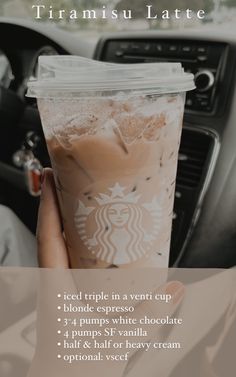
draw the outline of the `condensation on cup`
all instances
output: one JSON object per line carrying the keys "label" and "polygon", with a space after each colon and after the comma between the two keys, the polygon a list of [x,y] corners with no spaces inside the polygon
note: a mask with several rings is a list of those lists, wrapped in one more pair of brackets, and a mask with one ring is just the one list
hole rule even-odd
{"label": "condensation on cup", "polygon": [[29,83],[28,96],[37,98],[41,118],[53,169],[71,267],[76,268],[105,268],[168,267],[172,220],[178,153],[181,134],[186,91],[194,89],[193,76],[184,72],[181,64],[176,63],[116,64],[104,63],[73,56],[44,56],[39,58],[39,68],[38,79]]}

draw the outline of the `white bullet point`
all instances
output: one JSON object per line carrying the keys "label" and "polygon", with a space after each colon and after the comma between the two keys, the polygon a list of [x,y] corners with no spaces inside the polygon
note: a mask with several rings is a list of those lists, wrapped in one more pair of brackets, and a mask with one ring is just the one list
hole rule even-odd
{"label": "white bullet point", "polygon": [[61,322],[61,319],[59,318],[56,320],[59,322]]}
{"label": "white bullet point", "polygon": [[58,330],[57,333],[60,334],[61,334],[61,330]]}
{"label": "white bullet point", "polygon": [[61,355],[57,355],[58,359],[62,358],[61,357]]}
{"label": "white bullet point", "polygon": [[58,294],[57,297],[60,298],[61,298],[61,294]]}
{"label": "white bullet point", "polygon": [[61,346],[61,343],[59,342],[56,344],[59,346]]}
{"label": "white bullet point", "polygon": [[60,310],[61,310],[61,306],[58,306],[57,309]]}

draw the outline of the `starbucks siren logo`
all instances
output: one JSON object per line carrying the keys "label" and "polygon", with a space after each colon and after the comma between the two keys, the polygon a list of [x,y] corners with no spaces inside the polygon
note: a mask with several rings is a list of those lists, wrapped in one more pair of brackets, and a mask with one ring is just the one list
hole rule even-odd
{"label": "starbucks siren logo", "polygon": [[75,214],[74,221],[80,237],[86,247],[99,259],[108,263],[118,265],[131,263],[141,258],[149,253],[154,242],[159,234],[161,222],[161,200],[155,196],[150,203],[141,203],[141,195],[138,195],[134,192],[124,193],[126,188],[121,186],[117,182],[114,187],[110,188],[111,194],[100,193],[94,200],[97,203],[96,207],[87,206],[80,200],[78,200],[78,206]]}

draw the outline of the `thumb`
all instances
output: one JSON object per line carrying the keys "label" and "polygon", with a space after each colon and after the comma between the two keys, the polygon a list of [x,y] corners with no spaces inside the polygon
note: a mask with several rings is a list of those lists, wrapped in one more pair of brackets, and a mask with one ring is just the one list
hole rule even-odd
{"label": "thumb", "polygon": [[63,232],[62,225],[56,191],[52,170],[52,169],[47,168],[43,170],[42,185],[42,191],[38,215],[37,234],[38,258],[40,267],[47,268],[69,268],[69,264],[65,240],[63,236]]}

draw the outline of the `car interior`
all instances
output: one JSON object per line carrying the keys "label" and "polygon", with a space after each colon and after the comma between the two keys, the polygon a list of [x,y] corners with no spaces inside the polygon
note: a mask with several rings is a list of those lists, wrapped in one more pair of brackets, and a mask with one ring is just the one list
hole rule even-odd
{"label": "car interior", "polygon": [[216,33],[169,31],[122,32],[105,34],[94,41],[84,38],[73,37],[70,33],[37,23],[18,21],[9,21],[5,19],[0,21],[1,43],[0,67],[1,71],[0,102],[1,127],[0,132],[0,203],[12,209],[28,228],[35,233],[39,198],[32,195],[21,164],[21,152],[27,150],[32,151],[43,166],[50,166],[36,101],[25,96],[28,80],[37,75],[37,62],[40,55],[70,54],[93,58],[101,61],[121,63],[158,62],[181,62],[185,70],[194,74],[196,89],[187,94],[182,137],[179,155],[171,245],[170,266],[185,268],[225,268],[234,267],[236,260],[236,191],[235,187],[236,175],[236,99],[235,86],[236,38],[220,32]]}
{"label": "car interior", "polygon": [[[124,63],[155,62],[181,62],[185,70],[194,74],[196,89],[187,94],[182,136],[179,154],[173,220],[170,260],[169,267],[186,268],[227,268],[234,267],[236,263],[236,150],[235,146],[236,134],[236,37],[220,30],[209,31],[179,30],[164,31],[157,30],[137,32],[132,31],[108,33],[93,39],[71,33],[46,25],[23,20],[0,19],[0,31],[1,35],[0,52],[0,204],[11,209],[34,235],[36,228],[39,197],[29,184],[22,162],[27,153],[33,153],[44,167],[50,166],[50,162],[35,99],[26,97],[28,80],[37,75],[39,55],[76,55],[108,62]],[[32,292],[27,306],[24,297],[18,304],[18,311],[12,304],[12,310],[5,313],[7,319],[4,328],[0,327],[0,375],[4,377],[25,376],[34,352],[36,341],[36,329],[35,296]],[[12,275],[14,292],[18,292],[17,285],[28,286],[27,277],[22,284]],[[1,294],[6,292],[7,281],[2,286]],[[14,346],[8,341],[14,333]]]}

